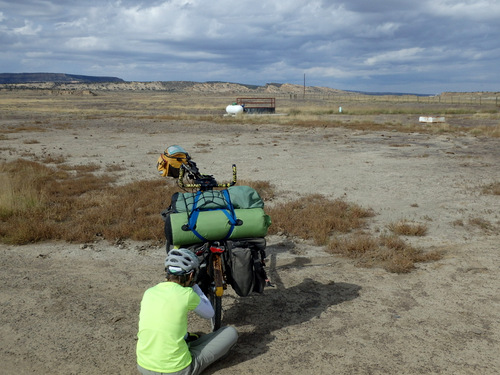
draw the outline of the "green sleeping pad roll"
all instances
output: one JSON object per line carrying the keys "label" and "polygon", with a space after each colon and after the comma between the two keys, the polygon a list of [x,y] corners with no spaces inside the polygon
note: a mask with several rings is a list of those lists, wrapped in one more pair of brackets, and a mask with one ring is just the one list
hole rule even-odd
{"label": "green sleeping pad roll", "polygon": [[[267,233],[268,228],[271,224],[271,218],[266,214],[262,208],[254,208],[250,209],[234,209],[236,217],[243,224],[234,226],[233,230],[228,238],[229,239],[264,237]],[[200,211],[196,224],[195,230],[206,240],[213,241],[226,239],[231,228],[228,218],[223,210]],[[188,215],[185,213],[171,213],[166,217],[165,226],[165,232],[169,243],[175,246],[179,246],[204,242],[194,232],[188,229]]]}

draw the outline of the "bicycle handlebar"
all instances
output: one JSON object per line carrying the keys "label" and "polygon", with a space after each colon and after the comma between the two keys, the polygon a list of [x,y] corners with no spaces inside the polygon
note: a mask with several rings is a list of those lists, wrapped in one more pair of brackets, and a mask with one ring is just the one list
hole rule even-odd
{"label": "bicycle handlebar", "polygon": [[[215,187],[226,188],[235,185],[237,181],[237,173],[235,164],[232,165],[233,174],[232,181],[225,183],[219,183],[210,175],[203,175],[199,173],[195,165],[194,166],[194,170],[189,166],[183,163],[179,171],[178,182],[179,187],[184,188],[191,188],[205,190],[209,190]],[[192,184],[185,184],[183,179],[186,171],[192,175],[193,180],[198,183]]]}

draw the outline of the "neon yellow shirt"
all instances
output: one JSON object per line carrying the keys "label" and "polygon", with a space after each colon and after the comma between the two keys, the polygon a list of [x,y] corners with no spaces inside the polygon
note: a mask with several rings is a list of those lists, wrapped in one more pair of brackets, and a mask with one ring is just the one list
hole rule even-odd
{"label": "neon yellow shirt", "polygon": [[200,302],[200,298],[191,287],[185,287],[172,282],[163,282],[145,291],[142,299],[139,320],[138,340],[136,351],[138,364],[142,367],[151,371],[169,373],[179,371],[187,367],[192,360],[188,347],[184,339],[187,329],[187,319],[188,311],[194,310]]}

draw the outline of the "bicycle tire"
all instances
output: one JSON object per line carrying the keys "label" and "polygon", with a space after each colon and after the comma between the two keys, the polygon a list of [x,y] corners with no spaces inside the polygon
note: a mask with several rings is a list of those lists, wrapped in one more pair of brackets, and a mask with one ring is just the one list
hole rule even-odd
{"label": "bicycle tire", "polygon": [[220,297],[216,296],[215,292],[216,291],[211,289],[209,293],[209,299],[211,304],[212,304],[214,311],[214,315],[211,319],[211,323],[212,329],[213,332],[217,331],[221,326],[222,316],[222,297]]}

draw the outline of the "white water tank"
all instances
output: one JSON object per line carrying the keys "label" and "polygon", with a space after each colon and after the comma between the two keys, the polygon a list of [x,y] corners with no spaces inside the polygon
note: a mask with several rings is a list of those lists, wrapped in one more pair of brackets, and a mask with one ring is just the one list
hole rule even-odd
{"label": "white water tank", "polygon": [[235,103],[232,104],[227,106],[226,108],[226,112],[229,114],[234,115],[238,114],[243,113],[243,106]]}

